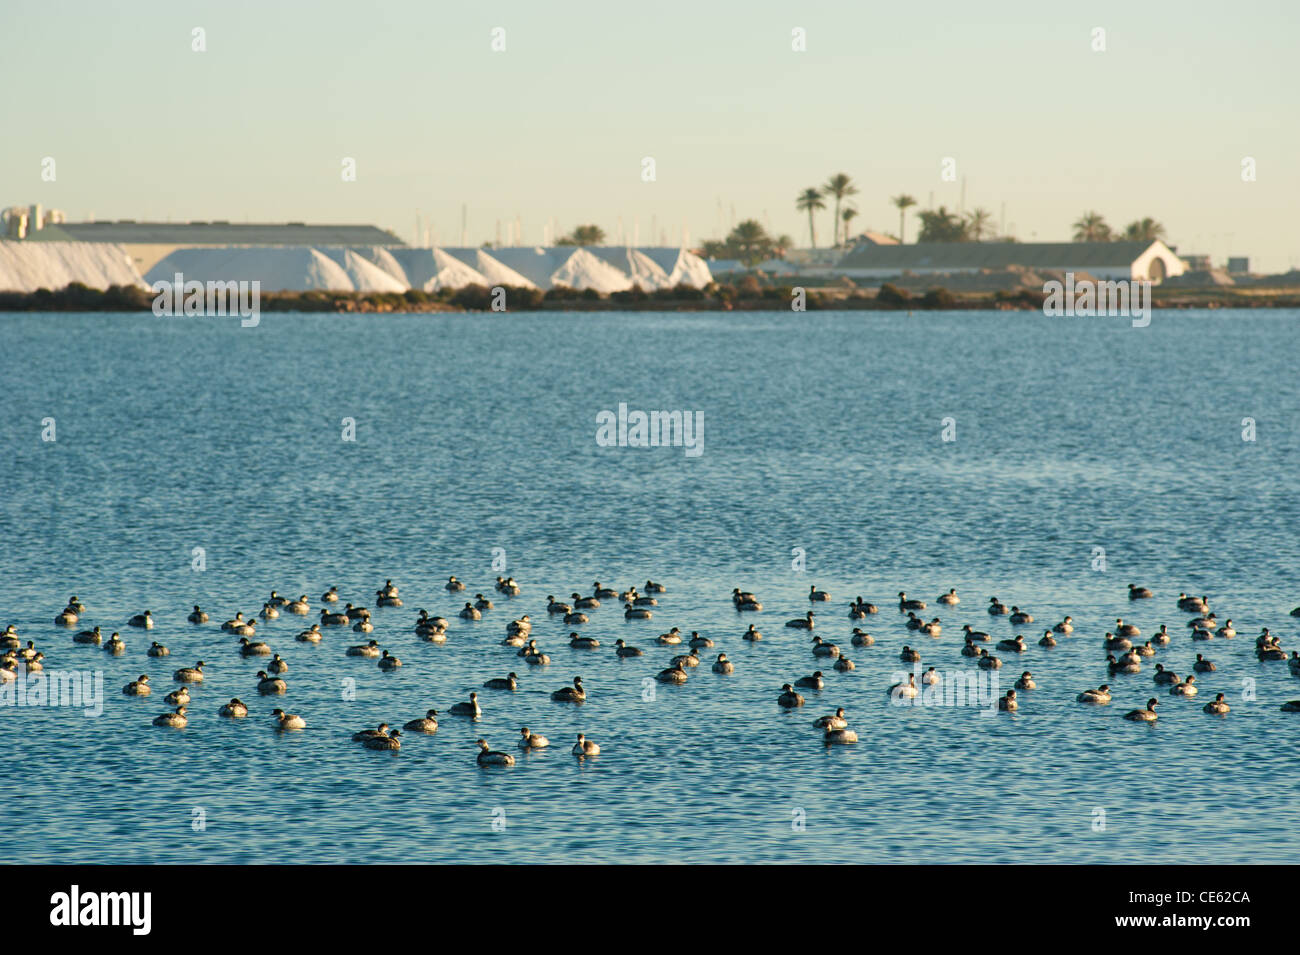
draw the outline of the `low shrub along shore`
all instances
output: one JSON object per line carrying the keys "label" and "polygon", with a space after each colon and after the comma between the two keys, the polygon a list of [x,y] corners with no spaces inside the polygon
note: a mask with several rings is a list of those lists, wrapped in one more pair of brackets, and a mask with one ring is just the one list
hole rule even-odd
{"label": "low shrub along shore", "polygon": [[[765,285],[749,277],[734,283],[712,283],[702,289],[684,285],[647,292],[638,287],[606,295],[593,291],[558,287],[543,291],[533,288],[505,287],[505,302],[507,311],[770,311],[791,309],[797,289],[785,285]],[[494,312],[494,290],[477,285],[434,292],[348,292],[320,291],[262,293],[259,306],[263,312],[394,313],[403,312]],[[1042,310],[1046,293],[1033,288],[957,293],[935,287],[918,294],[885,282],[879,289],[809,288],[803,291],[806,310]],[[0,311],[83,312],[122,312],[151,311],[155,296],[152,291],[132,286],[114,286],[100,291],[76,282],[61,289],[0,293]],[[1300,308],[1300,291],[1171,290],[1163,294],[1157,286],[1152,291],[1152,307],[1167,309],[1196,308]]]}

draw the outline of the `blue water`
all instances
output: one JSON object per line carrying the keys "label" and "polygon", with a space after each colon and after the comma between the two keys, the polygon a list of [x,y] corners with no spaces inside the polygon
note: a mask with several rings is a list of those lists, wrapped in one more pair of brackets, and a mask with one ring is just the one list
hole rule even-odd
{"label": "blue water", "polygon": [[[48,669],[102,669],[108,702],[98,718],[67,708],[0,708],[11,755],[0,772],[0,799],[12,815],[4,860],[75,862],[789,861],[1300,862],[1297,720],[1277,708],[1300,691],[1284,663],[1257,663],[1252,638],[1265,625],[1297,647],[1300,597],[1300,382],[1295,312],[1162,312],[1143,330],[1122,319],[1046,319],[1036,313],[576,314],[505,316],[265,316],[254,330],[230,320],[94,315],[1,315],[0,619],[44,650]],[[1039,681],[1016,715],[981,716],[973,707],[894,708],[886,697],[903,643],[921,647],[924,667],[968,670],[959,635],[964,621],[1004,638],[1014,628],[982,610],[992,594],[1034,613],[1029,642],[1068,612],[1075,634],[1006,662],[1003,690],[1027,667]],[[375,637],[406,663],[393,675],[342,652],[365,637],[334,627],[318,647],[291,638],[313,618],[285,616],[258,631],[290,663],[286,698],[257,698],[254,674],[266,661],[240,659],[216,622],[258,610],[270,589],[369,603],[386,577],[399,584],[406,607],[374,611]],[[652,621],[625,622],[614,600],[591,614],[599,651],[571,651],[544,598],[653,578],[669,586]],[[597,447],[595,415],[618,407],[702,411],[705,451]],[[642,682],[683,650],[653,643],[671,625],[708,634],[737,664],[729,678],[700,669],[645,701]],[[1120,615],[1150,633],[1163,621],[1179,635],[1136,675],[1107,679],[1100,635]],[[356,728],[417,717],[431,705],[445,712],[437,735],[407,738],[400,754],[368,752],[348,740]],[[858,669],[841,675],[811,657],[807,635],[781,626],[806,610],[809,583],[831,591],[815,632],[842,645]],[[173,669],[202,658],[209,664],[184,731],[152,727]],[[1206,595],[1242,635],[1193,645],[1173,601],[1180,590]],[[964,597],[958,608],[930,605],[945,627],[937,641],[906,631],[892,601],[899,590],[929,600],[952,586]],[[71,592],[90,607],[82,625],[123,630],[129,651],[117,659],[51,624]],[[1198,650],[1218,663],[1195,702],[1152,691],[1155,661],[1185,674]],[[477,767],[474,740],[511,750],[524,724],[554,743],[503,771]],[[552,665],[527,671],[501,641],[507,621],[528,612]],[[451,703],[512,668],[523,678],[516,695],[486,692],[477,725],[445,715]],[[440,587],[450,573],[497,600],[480,624],[454,620],[463,600]],[[780,684],[821,668],[829,685],[793,714],[775,707]],[[844,705],[861,742],[827,749],[810,722]],[[850,649],[847,601],[858,594],[882,606],[865,624],[876,646]],[[410,630],[418,607],[453,618],[447,645],[421,643]],[[525,591],[513,600],[491,592],[495,547]],[[551,703],[547,693],[581,673],[591,696],[581,707]],[[1074,694],[1108,680],[1117,689],[1110,707],[1080,707]],[[306,731],[277,735],[267,714],[276,705],[304,716]],[[735,585],[759,593],[765,612],[737,615],[727,597]],[[1120,719],[1153,694],[1162,700],[1155,727]],[[237,694],[254,710],[245,722],[218,719],[216,707]],[[568,753],[578,731],[602,744],[602,756],[581,762]],[[125,698],[121,684],[149,672],[153,698]],[[1200,712],[1214,692],[1226,692],[1233,710],[1224,720]],[[617,661],[611,643],[621,636],[647,651],[640,660]],[[159,621],[150,635],[123,625],[145,607]],[[1158,598],[1129,604],[1127,583],[1151,586]],[[194,602],[213,614],[206,628],[184,622]],[[144,656],[151,638],[172,648],[168,660]],[[758,645],[738,639],[750,621],[767,635]],[[356,442],[342,441],[343,418],[356,419]],[[56,441],[40,440],[45,417],[55,418]],[[206,549],[206,570],[191,569],[194,547]],[[955,441],[942,441],[943,418],[955,418]]]}

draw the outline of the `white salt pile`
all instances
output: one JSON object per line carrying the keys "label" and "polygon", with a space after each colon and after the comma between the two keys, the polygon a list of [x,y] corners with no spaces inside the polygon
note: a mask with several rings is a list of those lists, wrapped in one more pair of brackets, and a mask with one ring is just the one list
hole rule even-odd
{"label": "white salt pile", "polygon": [[79,282],[89,287],[102,290],[114,285],[144,285],[143,280],[130,257],[121,245],[105,243],[71,242],[12,241],[0,240],[0,291],[32,292],[39,289],[58,290],[73,282]]}
{"label": "white salt pile", "polygon": [[340,265],[352,283],[352,289],[361,292],[403,292],[411,287],[404,277],[396,277],[372,261],[350,248],[334,247],[324,247],[318,250]]}
{"label": "white salt pile", "polygon": [[[340,264],[318,249],[302,246],[270,246],[262,247],[184,248],[173,251],[150,270],[145,277],[147,282],[172,281],[177,273],[183,274],[185,281],[258,281],[263,292],[321,290],[354,291],[356,287],[348,273]],[[372,265],[376,273],[383,274],[381,270]]]}
{"label": "white salt pile", "polygon": [[188,281],[258,281],[263,291],[312,291],[402,292],[412,288],[430,291],[460,288],[470,284],[551,289],[558,285],[608,294],[638,286],[647,291],[684,284],[702,287],[713,280],[706,262],[684,250],[616,247],[407,248],[385,247],[231,246],[175,249],[141,277],[124,246],[104,243],[48,242],[0,242],[0,290],[60,289],[74,281],[102,290],[111,285],[147,285],[160,280],[173,281],[178,272]]}

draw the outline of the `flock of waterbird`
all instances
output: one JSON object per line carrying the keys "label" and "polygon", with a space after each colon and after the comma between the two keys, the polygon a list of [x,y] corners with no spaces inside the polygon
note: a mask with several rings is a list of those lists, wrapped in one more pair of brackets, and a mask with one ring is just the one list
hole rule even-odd
{"label": "flock of waterbird", "polygon": [[[271,657],[257,674],[255,689],[260,696],[285,696],[289,663],[266,642],[256,639],[258,624],[288,614],[306,617],[314,613],[306,594],[292,600],[273,590],[259,612],[245,617],[241,611],[219,625],[241,657]],[[589,596],[573,592],[569,603],[548,595],[546,612],[569,626],[582,626],[604,600],[619,600],[626,620],[651,620],[666,587],[648,579],[644,588],[616,589],[595,583]],[[1174,638],[1164,623],[1144,642],[1139,627],[1120,618],[1102,640],[1109,675],[1140,674],[1144,662]],[[333,586],[321,596],[317,622],[296,634],[296,642],[318,646],[331,628],[346,627],[359,634],[373,633],[370,608],[349,603],[336,610],[341,596]],[[674,627],[655,638],[658,647],[686,647],[654,676],[659,683],[683,685],[702,662],[700,651],[714,648],[713,639]],[[46,655],[11,624],[0,636],[0,684],[16,681],[20,664],[28,676],[43,673]],[[434,734],[438,729],[439,710],[431,708],[397,728],[385,723],[353,733],[352,740],[371,750],[400,751],[402,733]],[[1179,593],[1176,609],[1192,616],[1185,625],[1194,643],[1237,636],[1230,618],[1220,622],[1206,598]],[[204,660],[172,672],[177,687],[163,698],[173,708],[152,719],[155,726],[183,728],[188,724],[189,686],[205,682]],[[526,614],[508,622],[502,643],[527,667],[545,667],[551,660],[532,635],[531,618]],[[1197,696],[1196,674],[1218,669],[1198,652],[1191,673],[1184,678],[1156,663],[1153,683],[1175,697]],[[935,639],[942,635],[942,619],[917,616],[928,605],[900,591],[897,606],[907,629]],[[983,646],[994,638],[965,624],[961,654],[986,671],[1000,669],[1004,662]],[[813,721],[828,746],[858,741],[842,707]],[[782,686],[776,705],[787,710],[806,704],[800,689],[821,691],[827,683],[819,669]],[[1300,652],[1287,653],[1267,627],[1256,638],[1255,654],[1260,661],[1287,660],[1291,674],[1300,677]],[[380,671],[390,672],[404,665],[393,653],[371,640],[345,647],[345,656],[375,660]],[[448,641],[450,621],[420,609],[412,629],[418,639],[438,644]],[[839,646],[814,633],[811,643],[812,659],[828,661],[838,673],[856,668]],[[115,655],[125,653],[126,643],[118,631],[106,637],[99,626],[74,632],[73,643],[98,646]],[[990,596],[986,611],[993,618],[1004,617],[1015,628],[1034,625],[1032,614]],[[1019,707],[1018,693],[1038,689],[1032,671],[1025,670],[997,704],[998,711],[1015,712]],[[549,694],[556,703],[582,704],[588,697],[581,675]],[[1073,619],[1067,615],[1036,640],[1037,646],[1049,650],[1074,632]],[[513,766],[514,756],[478,739],[478,765]],[[88,611],[75,595],[53,621],[59,627],[76,628]],[[449,715],[476,720],[483,714],[477,691],[449,706]],[[464,621],[480,621],[495,605],[480,592],[457,613]],[[914,670],[907,680],[888,687],[894,702],[906,702],[923,693]],[[730,596],[737,613],[762,612],[763,605],[755,594],[735,588]],[[375,592],[376,609],[403,607],[398,588],[389,580]],[[277,731],[305,729],[303,717],[276,708],[271,713]],[[1080,704],[1105,705],[1112,701],[1109,683],[1077,694]],[[143,674],[123,686],[124,695],[146,698],[154,693],[149,675]],[[518,748],[531,751],[550,746],[547,737],[521,726]],[[1023,634],[1015,633],[995,643],[1000,652],[1022,654],[1030,648]],[[1152,696],[1144,707],[1123,714],[1127,721],[1154,723],[1158,699]],[[862,621],[880,610],[860,597],[849,603],[849,620]],[[219,708],[220,717],[246,719],[250,708],[236,696]],[[484,682],[486,690],[514,692],[519,684],[516,672]],[[599,744],[579,733],[571,752],[581,758],[599,755]],[[601,641],[574,630],[568,635],[571,649],[597,650]],[[785,622],[785,628],[813,631],[818,624],[814,610]],[[522,593],[514,578],[497,577],[494,590],[510,599]],[[612,643],[619,659],[642,657],[645,652],[620,638]],[[1204,713],[1221,716],[1231,712],[1224,693],[1202,706]],[[147,609],[127,620],[128,627],[152,631],[156,622]],[[709,667],[714,674],[731,675],[736,665],[721,651]],[[852,647],[873,647],[874,637],[854,625],[850,639]],[[191,626],[204,627],[211,619],[197,604],[186,619]],[[904,644],[898,659],[915,665],[921,663],[921,651]],[[811,585],[808,598],[813,605],[831,601],[830,594]],[[1153,599],[1149,589],[1129,584],[1130,601]],[[146,651],[151,659],[170,656],[169,649],[155,640]],[[939,683],[943,677],[932,666],[920,676],[922,685]],[[452,594],[465,591],[467,586],[453,575],[443,587]],[[764,638],[752,623],[740,636],[751,644]],[[935,601],[948,607],[961,602],[954,588]],[[1290,700],[1280,709],[1300,713],[1300,700]]]}

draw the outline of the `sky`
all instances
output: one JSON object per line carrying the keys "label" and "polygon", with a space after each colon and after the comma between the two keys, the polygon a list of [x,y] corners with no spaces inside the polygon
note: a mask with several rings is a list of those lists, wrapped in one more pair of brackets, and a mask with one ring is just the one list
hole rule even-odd
{"label": "sky", "polygon": [[[983,207],[1021,241],[1065,241],[1082,212],[1096,209],[1115,227],[1148,215],[1162,222],[1179,252],[1250,256],[1255,270],[1300,268],[1300,127],[1296,97],[1300,87],[1300,4],[1294,0],[1073,2],[936,0],[892,3],[741,0],[626,2],[371,1],[5,0],[1,6],[0,206],[40,203],[81,219],[373,222],[415,242],[417,221],[441,244],[460,245],[463,207],[469,242],[508,241],[516,221],[526,245],[589,221],[640,245],[719,238],[736,221],[751,217],[807,246],[808,219],[793,206],[797,193],[843,171],[858,183],[856,230],[898,231],[895,194],[957,209]],[[816,222],[820,245],[833,229],[829,208]],[[343,180],[343,159],[355,159],[356,181]],[[956,181],[942,178],[945,158],[955,160]],[[1245,158],[1254,159],[1255,181],[1242,181]],[[795,28],[805,31],[806,50],[793,50]],[[643,180],[644,158],[654,159],[654,181]],[[46,157],[54,159],[54,182],[42,177]],[[495,28],[504,28],[504,50],[493,50]],[[913,210],[905,227],[910,241],[919,229]],[[204,52],[193,50],[195,28],[203,29]]]}

